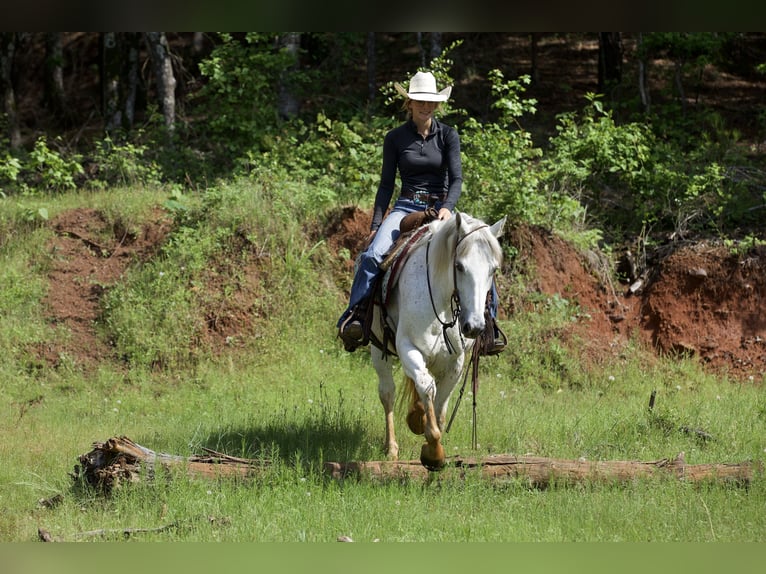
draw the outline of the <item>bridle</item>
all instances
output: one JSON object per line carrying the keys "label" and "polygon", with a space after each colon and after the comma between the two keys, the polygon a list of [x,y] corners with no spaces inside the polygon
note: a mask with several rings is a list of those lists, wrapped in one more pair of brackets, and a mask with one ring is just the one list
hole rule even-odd
{"label": "bridle", "polygon": [[[437,311],[435,305],[431,286],[429,256],[431,241],[431,236],[428,240],[426,247],[426,274],[429,297],[434,314],[442,326],[443,335],[448,352],[451,354],[455,352],[455,348],[448,335],[448,330],[452,328],[458,320],[461,309],[459,292],[457,286],[457,271],[456,267],[457,249],[461,242],[473,233],[489,226],[485,224],[477,227],[467,233],[457,241],[453,254],[452,262],[453,272],[453,291],[450,300],[450,305],[452,317],[451,322],[446,322],[442,320]],[[461,342],[461,347],[465,349],[465,342],[461,331],[459,329]]]}

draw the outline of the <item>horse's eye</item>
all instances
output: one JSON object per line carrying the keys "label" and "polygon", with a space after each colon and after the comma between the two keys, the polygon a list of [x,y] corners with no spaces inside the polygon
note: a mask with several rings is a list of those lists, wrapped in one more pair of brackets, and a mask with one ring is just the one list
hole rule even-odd
{"label": "horse's eye", "polygon": [[465,271],[465,266],[460,262],[456,262],[455,265],[456,270],[461,273]]}

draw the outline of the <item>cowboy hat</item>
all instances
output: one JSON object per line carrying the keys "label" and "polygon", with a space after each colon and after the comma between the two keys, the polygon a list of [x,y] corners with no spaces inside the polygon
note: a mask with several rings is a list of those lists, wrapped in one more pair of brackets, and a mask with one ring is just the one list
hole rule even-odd
{"label": "cowboy hat", "polygon": [[452,86],[449,86],[437,92],[435,78],[431,72],[417,72],[411,79],[409,85],[409,91],[405,90],[401,84],[397,83],[394,84],[397,91],[403,96],[413,100],[437,102],[442,102],[447,101],[451,93]]}

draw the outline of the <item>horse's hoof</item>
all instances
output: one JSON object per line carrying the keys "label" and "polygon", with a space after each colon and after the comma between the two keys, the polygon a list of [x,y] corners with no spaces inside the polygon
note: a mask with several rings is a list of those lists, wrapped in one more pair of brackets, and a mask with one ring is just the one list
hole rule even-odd
{"label": "horse's hoof", "polygon": [[414,408],[408,412],[406,419],[407,424],[412,433],[416,435],[423,435],[425,431],[426,417],[423,409]]}
{"label": "horse's hoof", "polygon": [[441,444],[438,444],[434,447],[426,443],[422,446],[420,460],[423,466],[430,471],[439,471],[443,469],[446,463],[446,459],[444,450]]}

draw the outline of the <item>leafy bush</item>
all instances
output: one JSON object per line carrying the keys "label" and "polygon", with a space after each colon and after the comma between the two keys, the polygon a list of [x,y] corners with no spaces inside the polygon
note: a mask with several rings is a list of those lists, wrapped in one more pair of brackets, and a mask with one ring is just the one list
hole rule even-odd
{"label": "leafy bush", "polygon": [[[135,143],[126,139],[117,140],[107,133],[102,140],[95,142],[95,148],[93,160],[96,165],[96,176],[90,182],[91,187],[104,188],[117,185],[154,184],[160,182],[160,167],[146,155],[149,148],[146,144]],[[135,141],[140,141],[143,132],[139,131],[134,136]]]}
{"label": "leafy bush", "polygon": [[220,155],[239,156],[243,150],[260,147],[261,141],[277,123],[277,89],[281,72],[291,64],[292,55],[274,48],[274,35],[266,33],[247,33],[241,41],[228,33],[223,33],[219,35],[220,42],[212,51],[209,57],[199,63],[200,71],[207,81],[193,100],[207,116],[204,125],[211,143],[216,147],[221,146]]}
{"label": "leafy bush", "polygon": [[546,185],[564,190],[585,205],[596,219],[596,225],[609,229],[613,239],[621,240],[621,235],[635,236],[646,230],[681,235],[693,229],[721,231],[722,219],[743,200],[741,185],[727,177],[727,171],[719,161],[727,161],[728,144],[699,138],[695,146],[687,149],[687,142],[658,137],[652,129],[652,125],[636,122],[617,124],[610,110],[606,110],[596,94],[589,94],[587,106],[579,113],[568,113],[560,117],[556,136],[551,139],[551,148],[544,160]]}
{"label": "leafy bush", "polygon": [[42,136],[36,140],[33,148],[29,153],[13,156],[7,153],[5,158],[0,164],[0,183],[5,182],[4,188],[0,188],[5,196],[13,193],[38,193],[44,191],[61,192],[75,189],[79,178],[84,175],[84,171],[79,154],[62,152],[50,149],[47,138]]}

